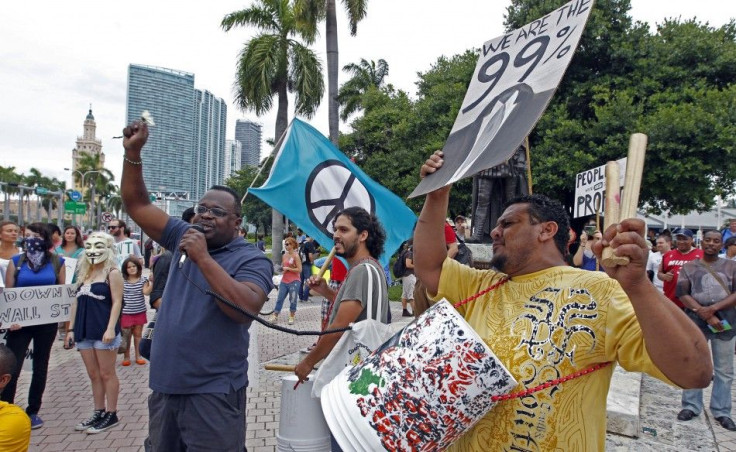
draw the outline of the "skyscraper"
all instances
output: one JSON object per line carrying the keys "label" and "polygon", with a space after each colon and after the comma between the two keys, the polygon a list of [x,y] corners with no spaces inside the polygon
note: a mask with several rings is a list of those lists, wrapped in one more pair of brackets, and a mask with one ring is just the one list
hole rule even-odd
{"label": "skyscraper", "polygon": [[225,162],[224,179],[226,180],[241,168],[241,143],[237,140],[226,140],[225,149]]}
{"label": "skyscraper", "polygon": [[208,91],[195,90],[195,140],[193,186],[192,199],[198,199],[203,196],[207,189],[213,185],[220,185],[224,183],[225,159],[225,141],[227,110],[225,102]]}
{"label": "skyscraper", "polygon": [[242,165],[258,166],[260,161],[261,139],[261,124],[246,120],[237,120],[235,130],[235,139],[241,143],[241,161]]}
{"label": "skyscraper", "polygon": [[194,74],[163,68],[130,64],[128,74],[127,111],[126,116],[128,123],[140,118],[142,112],[147,109],[152,115],[156,125],[149,128],[149,137],[142,156],[144,180],[149,191],[175,193],[181,196],[190,196],[193,190],[193,174],[195,143],[195,103]]}
{"label": "skyscraper", "polygon": [[139,119],[143,110],[148,110],[154,118],[156,125],[150,128],[149,138],[142,156],[144,180],[149,191],[159,193],[167,199],[199,199],[210,186],[223,183],[225,166],[225,142],[227,111],[225,102],[208,91],[194,89],[194,74],[165,68],[137,65],[130,65],[128,75],[127,122]]}

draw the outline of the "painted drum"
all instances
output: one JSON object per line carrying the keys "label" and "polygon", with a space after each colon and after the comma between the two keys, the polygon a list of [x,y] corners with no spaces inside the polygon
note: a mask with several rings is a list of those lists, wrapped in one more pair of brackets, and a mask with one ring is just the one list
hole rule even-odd
{"label": "painted drum", "polygon": [[279,429],[276,450],[282,452],[329,452],[331,448],[330,432],[323,416],[319,399],[311,397],[312,383],[311,379],[304,382],[294,389],[297,379],[296,374],[282,377],[281,403]]}
{"label": "painted drum", "polygon": [[329,428],[342,449],[346,451],[406,450],[419,451],[444,450],[493,408],[492,396],[507,394],[518,384],[488,347],[448,301],[441,300],[382,345],[357,366],[346,368],[324,388],[321,394],[322,409]]}

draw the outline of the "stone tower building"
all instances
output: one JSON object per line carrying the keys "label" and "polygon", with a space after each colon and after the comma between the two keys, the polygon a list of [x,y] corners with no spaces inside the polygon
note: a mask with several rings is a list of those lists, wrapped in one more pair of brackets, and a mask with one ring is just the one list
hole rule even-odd
{"label": "stone tower building", "polygon": [[[89,112],[85,119],[83,126],[83,136],[77,138],[76,147],[73,151],[73,157],[72,170],[77,172],[79,164],[79,160],[83,153],[94,155],[99,155],[99,168],[104,167],[105,155],[102,151],[102,143],[96,136],[96,123],[90,106]],[[73,177],[75,190],[81,190],[80,183],[82,183]]]}

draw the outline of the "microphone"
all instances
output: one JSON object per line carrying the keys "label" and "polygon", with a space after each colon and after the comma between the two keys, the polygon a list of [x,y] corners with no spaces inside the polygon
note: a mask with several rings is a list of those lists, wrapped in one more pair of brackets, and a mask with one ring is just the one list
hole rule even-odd
{"label": "microphone", "polygon": [[[178,264],[178,268],[182,268],[187,258],[187,255],[185,250],[181,250],[182,255],[181,256]],[[189,229],[193,229],[198,231],[204,233],[204,230],[201,225],[197,224],[191,224]]]}

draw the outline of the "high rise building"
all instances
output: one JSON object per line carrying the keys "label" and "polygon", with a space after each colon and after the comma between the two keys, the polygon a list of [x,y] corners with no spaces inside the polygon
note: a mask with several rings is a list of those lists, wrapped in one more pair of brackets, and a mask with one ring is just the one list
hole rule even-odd
{"label": "high rise building", "polygon": [[226,180],[241,168],[241,143],[236,140],[226,140],[225,149],[225,164],[224,179]]}
{"label": "high rise building", "polygon": [[127,112],[127,124],[139,118],[144,110],[149,110],[156,125],[149,128],[149,137],[142,156],[144,180],[150,192],[164,192],[189,197],[193,189],[193,172],[195,144],[195,103],[194,74],[165,68],[137,65],[130,65],[128,73]]}
{"label": "high rise building", "polygon": [[[76,146],[72,151],[72,172],[79,170],[79,160],[83,153],[94,156],[99,155],[99,164],[98,168],[104,167],[105,155],[102,151],[102,146],[101,141],[96,136],[96,125],[91,106],[83,124],[83,135],[77,138]],[[79,191],[83,188],[79,185],[82,183],[81,178],[73,177],[74,189]]]}
{"label": "high rise building", "polygon": [[203,196],[207,189],[213,185],[222,185],[225,179],[224,175],[225,169],[225,140],[227,113],[227,108],[225,102],[208,91],[195,90],[195,140],[193,186],[192,199],[198,199]]}
{"label": "high rise building", "polygon": [[258,166],[260,161],[261,141],[261,125],[252,121],[244,120],[237,120],[235,130],[235,139],[241,143],[241,161],[242,165]]}
{"label": "high rise building", "polygon": [[165,68],[130,64],[128,75],[127,122],[138,119],[144,110],[148,110],[157,124],[149,129],[149,138],[142,156],[144,180],[149,190],[168,200],[184,199],[193,200],[199,199],[210,186],[223,183],[225,167],[225,140],[227,111],[225,102],[208,91],[194,89],[194,74]]}

